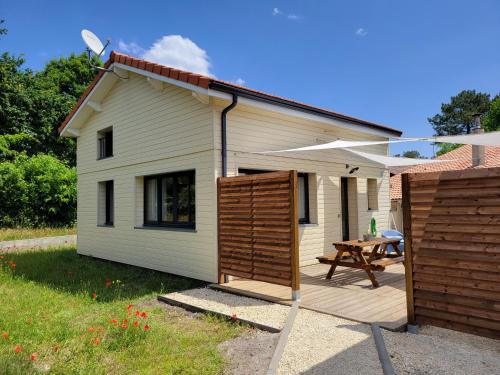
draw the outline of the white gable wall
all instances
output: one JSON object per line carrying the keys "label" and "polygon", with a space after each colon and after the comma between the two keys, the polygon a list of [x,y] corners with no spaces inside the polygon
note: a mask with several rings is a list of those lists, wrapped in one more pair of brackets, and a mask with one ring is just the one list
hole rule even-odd
{"label": "white gable wall", "polygon": [[[108,94],[102,104],[102,112],[95,113],[81,130],[77,148],[78,190],[78,253],[206,280],[215,281],[217,269],[216,254],[216,229],[215,180],[213,172],[213,160],[212,109],[194,98],[189,91],[166,84],[163,90],[156,89],[142,76],[130,74],[130,80],[118,82]],[[149,229],[135,229],[142,225],[142,210],[143,204],[141,176],[179,171],[196,169],[196,231]],[[114,180],[114,200],[115,214],[114,227],[97,227],[97,203],[98,181]],[[97,160],[97,131],[113,125],[113,158]]]}

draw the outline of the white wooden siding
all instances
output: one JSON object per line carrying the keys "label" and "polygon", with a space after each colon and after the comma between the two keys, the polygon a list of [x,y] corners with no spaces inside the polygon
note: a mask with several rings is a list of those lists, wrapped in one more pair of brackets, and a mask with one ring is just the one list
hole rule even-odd
{"label": "white wooden siding", "polygon": [[[168,85],[162,90],[155,89],[141,76],[131,74],[129,81],[118,82],[108,94],[102,104],[102,112],[94,114],[82,128],[78,143],[77,161],[78,173],[78,253],[210,281],[216,281],[217,271],[215,180],[213,169],[214,158],[212,128],[213,113],[210,107],[194,99],[189,91]],[[143,202],[142,177],[146,175],[196,169],[196,231],[140,229],[143,221]],[[114,180],[114,227],[97,227],[98,181]],[[97,130],[113,125],[113,139],[114,157],[97,161]]]}
{"label": "white wooden siding", "polygon": [[[315,187],[317,196],[313,213],[317,216],[311,225],[299,225],[300,255],[300,265],[316,264],[316,257],[333,251],[332,242],[342,240],[340,194],[340,180],[341,176],[354,177],[347,172],[354,166],[360,167],[353,180],[355,184],[353,201],[350,205],[353,216],[350,230],[352,234],[358,237],[369,230],[369,224],[372,216],[376,218],[379,229],[387,228],[389,224],[389,176],[386,170],[354,155],[339,150],[274,154],[261,154],[257,152],[294,148],[327,142],[340,138],[354,140],[379,140],[383,138],[338,128],[312,121],[305,120],[248,107],[240,104],[229,113],[227,123],[228,155],[228,175],[236,175],[239,168],[278,170],[296,169],[300,172],[313,173],[316,179]],[[379,210],[368,211],[367,200],[367,178],[376,178],[380,181],[379,198]],[[386,144],[360,148],[365,151],[387,155]],[[220,137],[215,137],[215,143],[217,150],[215,168],[220,176]],[[215,135],[220,134],[220,106],[215,111]]]}

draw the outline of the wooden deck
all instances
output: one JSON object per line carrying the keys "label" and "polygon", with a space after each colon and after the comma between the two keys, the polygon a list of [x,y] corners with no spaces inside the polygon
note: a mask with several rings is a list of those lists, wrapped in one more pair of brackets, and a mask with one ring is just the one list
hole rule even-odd
{"label": "wooden deck", "polygon": [[[380,284],[379,288],[373,288],[369,279],[364,271],[352,268],[338,267],[331,280],[324,279],[330,266],[322,264],[317,264],[300,268],[301,274],[301,283],[300,287],[301,299],[301,307],[320,312],[340,317],[365,323],[377,323],[382,327],[392,330],[401,330],[407,322],[404,266],[400,264],[387,267],[384,272],[375,272],[376,277]],[[284,304],[291,304],[291,288],[259,281],[244,279],[237,279],[222,285],[212,284],[211,287],[221,290]]]}

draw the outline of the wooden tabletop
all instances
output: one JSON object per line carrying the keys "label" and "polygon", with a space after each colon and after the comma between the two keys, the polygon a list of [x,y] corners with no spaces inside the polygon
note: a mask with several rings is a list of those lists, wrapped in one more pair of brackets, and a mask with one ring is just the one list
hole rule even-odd
{"label": "wooden tabletop", "polygon": [[334,246],[341,246],[360,247],[364,247],[373,246],[390,243],[396,243],[401,241],[399,239],[383,238],[374,238],[374,239],[366,241],[360,240],[353,240],[338,242],[333,243]]}

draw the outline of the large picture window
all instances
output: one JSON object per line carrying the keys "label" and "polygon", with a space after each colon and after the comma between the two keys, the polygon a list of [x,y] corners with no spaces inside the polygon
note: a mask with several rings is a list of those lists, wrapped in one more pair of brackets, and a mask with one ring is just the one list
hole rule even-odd
{"label": "large picture window", "polygon": [[152,176],[148,176],[144,178],[144,225],[159,226],[184,227],[191,228],[195,227],[195,171],[186,171]]}

